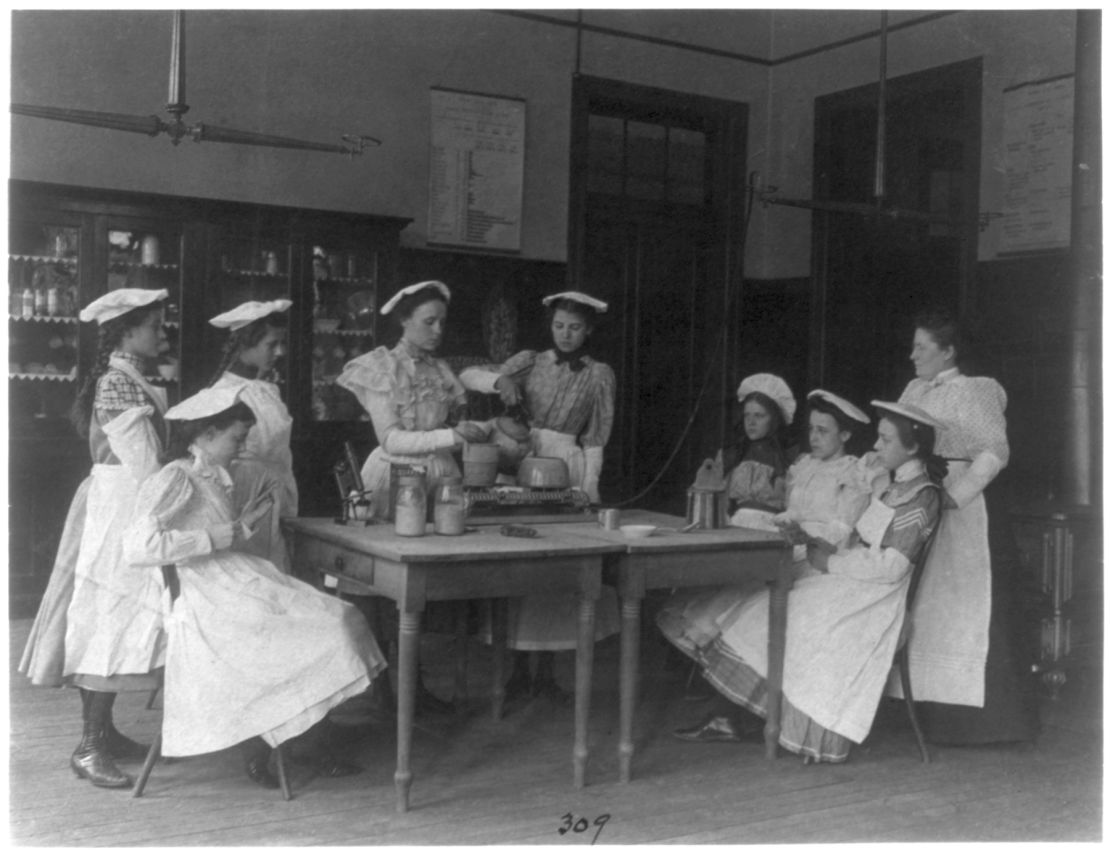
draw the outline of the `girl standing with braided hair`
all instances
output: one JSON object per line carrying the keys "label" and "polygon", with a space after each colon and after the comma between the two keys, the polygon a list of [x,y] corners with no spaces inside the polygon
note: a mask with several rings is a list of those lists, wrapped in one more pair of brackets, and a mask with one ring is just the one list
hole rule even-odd
{"label": "girl standing with braided hair", "polygon": [[273,495],[273,509],[259,522],[257,533],[244,545],[247,552],[267,559],[285,573],[289,573],[289,560],[280,528],[280,518],[298,515],[298,491],[293,472],[290,444],[292,418],[273,379],[275,364],[285,350],[286,314],[292,303],[284,298],[265,302],[249,301],[210,319],[210,325],[229,330],[222,362],[210,386],[215,389],[239,389],[239,397],[251,407],[257,419],[248,434],[243,452],[233,463],[231,472],[235,486],[232,498],[235,508],[241,508],[267,491]]}
{"label": "girl standing with braided hair", "polygon": [[71,417],[80,434],[88,437],[93,466],[90,475],[78,489],[66,521],[53,572],[20,666],[35,684],[55,686],[67,684],[80,688],[83,708],[83,736],[70,761],[74,773],[100,787],[130,788],[133,780],[119,770],[114,761],[144,758],[147,747],[123,736],[114,727],[111,714],[116,692],[123,690],[151,690],[158,684],[154,670],[161,666],[165,652],[157,576],[127,566],[122,557],[120,533],[133,514],[140,482],[159,468],[165,440],[166,393],[145,381],[144,370],[166,345],[162,306],[167,290],[117,289],[89,304],[80,314],[81,321],[99,323],[99,357],[75,401]]}

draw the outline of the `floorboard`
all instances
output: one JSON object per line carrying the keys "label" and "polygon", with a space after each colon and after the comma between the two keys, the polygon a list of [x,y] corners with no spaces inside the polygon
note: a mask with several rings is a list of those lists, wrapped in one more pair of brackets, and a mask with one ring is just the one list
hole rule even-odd
{"label": "floorboard", "polygon": [[[933,763],[921,764],[901,703],[884,701],[871,736],[843,765],[806,766],[784,751],[776,762],[765,761],[759,745],[690,745],[669,738],[669,730],[699,717],[705,706],[681,701],[684,672],[665,669],[661,645],[647,634],[632,784],[618,783],[618,643],[606,640],[597,649],[587,788],[574,790],[572,783],[573,708],[535,702],[493,722],[487,701],[490,650],[476,644],[470,649],[470,702],[462,714],[420,717],[414,736],[412,810],[396,813],[394,787],[395,732],[391,719],[351,730],[344,750],[367,769],[359,777],[316,779],[306,767],[293,767],[294,801],[283,802],[279,793],[256,788],[243,776],[236,750],[157,764],[144,797],[135,801],[127,792],[98,790],[71,775],[67,760],[79,737],[79,702],[74,691],[33,688],[14,669],[31,623],[19,619],[10,623],[9,835],[15,846],[130,847],[590,844],[672,844],[971,841],[1099,841],[1102,823],[1102,771],[1101,682],[1089,676],[1042,705],[1044,732],[1035,745],[970,749],[933,748]],[[124,694],[117,700],[116,725],[136,739],[149,740],[159,726],[160,712],[145,709],[146,694]],[[426,636],[422,653],[434,691],[449,696],[453,677],[450,638]],[[559,680],[572,685],[573,655],[559,656]]]}

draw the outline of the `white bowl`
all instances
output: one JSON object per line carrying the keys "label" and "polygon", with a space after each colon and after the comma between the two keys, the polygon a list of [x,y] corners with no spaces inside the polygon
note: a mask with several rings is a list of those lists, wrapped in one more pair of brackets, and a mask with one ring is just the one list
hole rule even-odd
{"label": "white bowl", "polygon": [[657,529],[656,525],[640,524],[620,525],[620,530],[627,538],[646,538],[651,536]]}

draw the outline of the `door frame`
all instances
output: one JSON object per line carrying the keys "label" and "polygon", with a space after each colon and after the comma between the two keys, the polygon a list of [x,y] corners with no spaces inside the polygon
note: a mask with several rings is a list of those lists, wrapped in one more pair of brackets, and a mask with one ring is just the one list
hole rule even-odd
{"label": "door frame", "polygon": [[[713,124],[719,137],[707,164],[707,184],[717,200],[713,206],[720,211],[720,267],[724,272],[716,310],[725,318],[722,367],[717,390],[723,401],[731,397],[737,382],[740,325],[744,270],[744,232],[748,107],[746,103],[581,74],[574,74],[572,84],[569,194],[568,205],[567,283],[570,288],[580,288],[582,283],[588,208],[588,173],[589,117],[594,107],[618,105],[631,113],[652,112],[669,117],[686,116],[698,123]],[[726,441],[730,427],[727,407],[722,406],[717,428],[720,446]]]}
{"label": "door frame", "polygon": [[[933,91],[947,84],[957,84],[963,96],[967,127],[963,135],[964,149],[963,159],[969,178],[963,185],[962,209],[966,214],[958,230],[963,249],[960,253],[957,312],[966,317],[973,305],[973,286],[978,253],[979,222],[978,218],[981,169],[982,95],[983,62],[981,56],[895,77],[888,80],[888,104],[892,92],[898,97],[917,92]],[[826,310],[829,290],[828,259],[831,248],[829,238],[828,217],[839,214],[814,209],[811,222],[811,256],[812,286],[809,366],[807,370],[810,387],[822,387],[825,381],[828,332]],[[879,86],[878,82],[819,96],[814,101],[813,168],[813,198],[832,201],[823,177],[831,166],[829,149],[821,143],[829,136],[831,123],[836,112],[850,107],[877,104]]]}

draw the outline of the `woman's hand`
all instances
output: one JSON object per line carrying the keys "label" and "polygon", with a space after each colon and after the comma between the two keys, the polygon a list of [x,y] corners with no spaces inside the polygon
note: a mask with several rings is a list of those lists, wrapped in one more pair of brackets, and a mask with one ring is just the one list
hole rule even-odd
{"label": "woman's hand", "polygon": [[828,573],[828,555],[824,549],[814,545],[809,545],[806,550],[807,560],[811,566],[822,573]]}
{"label": "woman's hand", "polygon": [[489,430],[481,424],[470,421],[462,421],[454,427],[454,431],[458,440],[457,444],[469,442],[486,442],[489,436]]}
{"label": "woman's hand", "polygon": [[504,405],[509,406],[513,406],[517,404],[521,401],[521,395],[520,390],[516,382],[509,377],[502,375],[496,381],[494,387],[498,392]]}

